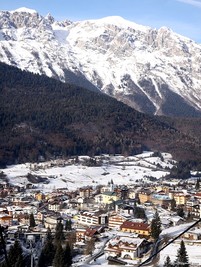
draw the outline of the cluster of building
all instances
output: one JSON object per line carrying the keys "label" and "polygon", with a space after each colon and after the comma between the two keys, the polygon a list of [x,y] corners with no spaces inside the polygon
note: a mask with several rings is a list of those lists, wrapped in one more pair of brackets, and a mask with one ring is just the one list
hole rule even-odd
{"label": "cluster of building", "polygon": [[[154,215],[157,209],[159,214],[163,228],[177,225],[185,222],[186,219],[199,218],[201,213],[200,207],[201,199],[201,192],[195,189],[195,181],[187,182],[176,181],[160,182],[150,184],[116,185],[112,181],[107,186],[83,187],[71,192],[65,189],[61,190],[56,190],[50,193],[37,192],[30,183],[26,188],[18,187],[3,182],[0,186],[0,224],[10,229],[23,229],[24,226],[27,232],[43,237],[46,229],[50,228],[54,231],[59,219],[64,223],[68,220],[72,220],[72,227],[76,234],[76,242],[82,246],[90,239],[98,240],[101,237],[111,236],[105,244],[104,251],[107,258],[116,257],[133,260],[140,257],[150,249],[151,241],[151,231],[150,226]],[[185,238],[199,240],[201,239],[201,230],[197,228],[185,233]],[[35,220],[37,227],[31,230],[25,227],[29,224],[30,213],[34,215]],[[179,216],[178,209],[183,209],[183,216]]]}

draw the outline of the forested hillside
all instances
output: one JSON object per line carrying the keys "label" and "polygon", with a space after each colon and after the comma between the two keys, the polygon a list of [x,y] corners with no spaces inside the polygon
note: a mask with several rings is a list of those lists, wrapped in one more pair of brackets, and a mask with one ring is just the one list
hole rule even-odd
{"label": "forested hillside", "polygon": [[154,117],[140,113],[120,102],[106,95],[68,84],[63,83],[43,76],[35,75],[1,63],[0,66],[0,165],[3,166],[10,164],[23,162],[45,160],[56,157],[86,154],[91,155],[103,153],[116,153],[133,154],[142,152],[144,150],[158,150],[170,152],[178,159],[199,159],[201,155],[199,143],[193,136],[185,135],[174,127]]}

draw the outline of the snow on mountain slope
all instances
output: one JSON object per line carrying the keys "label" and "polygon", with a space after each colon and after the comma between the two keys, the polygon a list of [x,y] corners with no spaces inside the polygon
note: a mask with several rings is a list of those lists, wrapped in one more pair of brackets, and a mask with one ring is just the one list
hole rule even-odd
{"label": "snow on mountain slope", "polygon": [[86,81],[90,81],[95,87],[141,111],[154,114],[163,114],[177,116],[201,116],[201,75],[201,45],[197,44],[191,40],[175,33],[165,27],[156,30],[127,21],[120,17],[107,17],[103,19],[73,22],[68,21],[58,22],[49,14],[44,18],[33,10],[22,8],[11,12],[5,11],[0,12],[0,61],[37,73],[44,74],[67,82],[69,72],[74,73]]}
{"label": "snow on mountain slope", "polygon": [[31,13],[29,14],[37,13],[37,11],[29,8],[24,7],[20,7],[22,8],[19,8],[13,11],[10,12],[12,13],[19,12],[24,13],[22,12],[27,13]]}

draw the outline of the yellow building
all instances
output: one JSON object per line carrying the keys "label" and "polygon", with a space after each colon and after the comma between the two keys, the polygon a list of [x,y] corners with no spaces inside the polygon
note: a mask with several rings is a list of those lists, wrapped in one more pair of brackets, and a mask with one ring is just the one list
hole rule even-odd
{"label": "yellow building", "polygon": [[181,193],[177,194],[173,194],[175,195],[173,196],[175,200],[177,206],[178,205],[185,205],[187,201],[187,200],[189,197],[189,195],[185,195]]}
{"label": "yellow building", "polygon": [[168,194],[170,190],[170,187],[161,185],[155,187],[156,191],[157,192],[164,191],[165,194]]}
{"label": "yellow building", "polygon": [[44,198],[45,200],[45,195],[42,193],[37,193],[35,196],[35,198],[39,201],[43,200]]}
{"label": "yellow building", "polygon": [[151,200],[151,191],[147,190],[143,190],[145,191],[141,191],[138,193],[138,197],[140,201],[140,203],[144,203]]}
{"label": "yellow building", "polygon": [[96,203],[105,204],[110,204],[114,202],[115,201],[119,200],[120,198],[118,197],[116,192],[111,192],[107,191],[109,192],[105,192],[96,196],[95,199]]}
{"label": "yellow building", "polygon": [[150,235],[150,226],[146,223],[141,222],[141,223],[134,222],[130,221],[125,221],[125,223],[124,221],[120,227],[120,230],[124,232],[135,233],[143,237],[149,237]]}
{"label": "yellow building", "polygon": [[131,191],[130,189],[128,197],[131,199],[135,199],[137,196],[137,194],[135,190]]}

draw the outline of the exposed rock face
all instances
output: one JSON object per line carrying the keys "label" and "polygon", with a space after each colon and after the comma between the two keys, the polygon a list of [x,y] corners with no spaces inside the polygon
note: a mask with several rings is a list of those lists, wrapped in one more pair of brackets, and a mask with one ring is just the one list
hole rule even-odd
{"label": "exposed rock face", "polygon": [[149,27],[141,26],[118,17],[110,17],[102,19],[77,22],[66,21],[58,22],[49,14],[45,17],[41,16],[36,11],[23,8],[12,12],[5,11],[0,13],[0,61],[17,66],[22,69],[56,78],[62,81],[72,81],[76,83],[75,73],[80,77],[79,84],[100,90],[126,103],[140,111],[158,115],[183,116],[201,116],[201,46],[189,39],[181,36],[164,27],[157,30]]}

